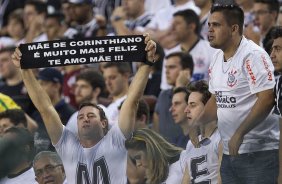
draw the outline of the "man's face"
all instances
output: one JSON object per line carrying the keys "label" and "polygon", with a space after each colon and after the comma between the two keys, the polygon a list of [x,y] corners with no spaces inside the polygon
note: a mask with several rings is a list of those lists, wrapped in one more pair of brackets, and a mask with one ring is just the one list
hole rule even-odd
{"label": "man's face", "polygon": [[51,99],[52,99],[52,97],[59,94],[60,86],[59,86],[60,84],[49,81],[41,80],[39,80],[39,82],[41,86]]}
{"label": "man's face", "polygon": [[190,123],[194,122],[195,119],[199,117],[200,113],[204,110],[204,106],[205,106],[201,100],[202,98],[202,94],[198,92],[191,92],[188,99],[188,104],[185,110],[185,113],[187,113],[188,121],[188,122],[191,127],[192,124]]}
{"label": "man's face", "polygon": [[270,56],[276,72],[277,72],[281,73],[282,71],[282,37],[278,37],[280,38],[274,39],[272,46],[272,50]]}
{"label": "man's face", "polygon": [[48,38],[48,39],[52,39],[59,38],[60,35],[59,34],[61,26],[59,21],[56,18],[52,17],[48,17],[50,18],[46,18],[44,26],[46,34],[47,34]]}
{"label": "man's face", "polygon": [[105,122],[101,121],[99,111],[97,108],[90,106],[86,106],[79,110],[77,118],[78,126],[78,134],[80,138],[80,139],[87,138],[88,140],[94,137],[101,136],[103,135],[103,129],[107,127],[106,126]]}
{"label": "man's face", "polygon": [[88,4],[70,4],[70,8],[71,8],[70,10],[73,15],[72,17],[74,21],[76,21],[79,25],[83,25],[87,19],[88,14],[90,9],[91,9]]}
{"label": "man's face", "polygon": [[77,104],[81,104],[83,102],[91,101],[93,97],[93,89],[92,87],[87,81],[83,80],[77,80],[75,84],[75,91],[74,89],[75,99]]}
{"label": "man's face", "polygon": [[109,92],[111,96],[116,97],[114,96],[119,96],[124,90],[128,84],[128,78],[127,76],[120,73],[119,73],[117,68],[115,67],[106,67],[108,68],[104,68],[103,77],[104,75],[105,82],[107,89]]}
{"label": "man's face", "polygon": [[258,26],[261,32],[265,32],[269,30],[272,26],[274,26],[276,14],[275,13],[270,11],[267,4],[263,3],[254,3],[253,9],[253,13],[255,17],[255,19],[254,21],[256,26]]}
{"label": "man's face", "polygon": [[17,73],[18,71],[17,69],[13,64],[11,60],[11,54],[13,53],[6,51],[8,52],[4,52],[0,53],[0,75],[5,79],[13,78]]}
{"label": "man's face", "polygon": [[7,130],[7,129],[12,127],[15,125],[10,121],[11,120],[7,118],[3,118],[1,119],[0,120],[0,136],[1,138],[4,134],[5,130]]}
{"label": "man's face", "polygon": [[172,100],[172,104],[170,108],[170,111],[172,115],[173,119],[176,124],[182,123],[186,123],[187,117],[186,113],[184,112],[187,105],[187,102],[185,100],[186,94],[184,92],[180,92],[175,94],[174,93]]}
{"label": "man's face", "polygon": [[140,10],[141,5],[142,6],[144,6],[144,1],[142,0],[123,0],[123,5],[124,11],[125,11],[127,16],[131,19],[135,19],[139,16],[141,8]]}
{"label": "man's face", "polygon": [[176,80],[179,74],[182,69],[182,66],[180,64],[180,58],[177,56],[173,56],[168,58],[166,64],[165,63],[166,73],[166,77],[168,84],[174,86],[176,82]]}
{"label": "man's face", "polygon": [[184,40],[186,40],[187,35],[191,33],[191,26],[187,25],[187,24],[182,16],[174,16],[172,24],[172,33],[174,36],[176,40],[176,41],[181,42]]}
{"label": "man's face", "polygon": [[223,49],[227,46],[225,45],[230,43],[227,41],[229,41],[231,37],[232,30],[231,26],[228,25],[225,19],[225,18],[221,12],[216,12],[212,13],[209,19],[209,26],[208,39],[210,43],[211,47],[213,47],[219,49]]}
{"label": "man's face", "polygon": [[32,5],[26,5],[24,8],[24,20],[25,28],[29,28],[31,24],[31,22],[35,20],[38,15],[38,14],[34,6]]}
{"label": "man's face", "polygon": [[40,184],[63,184],[63,183],[65,179],[65,174],[63,166],[56,163],[50,158],[46,156],[44,158],[44,156],[42,157],[34,163],[34,170],[36,177],[36,181]]}

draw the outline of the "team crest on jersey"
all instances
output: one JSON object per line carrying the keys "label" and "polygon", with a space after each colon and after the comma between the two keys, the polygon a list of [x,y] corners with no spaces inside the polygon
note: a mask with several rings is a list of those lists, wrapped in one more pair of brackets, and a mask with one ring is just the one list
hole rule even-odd
{"label": "team crest on jersey", "polygon": [[237,80],[235,74],[238,72],[234,69],[232,69],[228,74],[228,78],[227,85],[232,88],[233,87],[237,84]]}

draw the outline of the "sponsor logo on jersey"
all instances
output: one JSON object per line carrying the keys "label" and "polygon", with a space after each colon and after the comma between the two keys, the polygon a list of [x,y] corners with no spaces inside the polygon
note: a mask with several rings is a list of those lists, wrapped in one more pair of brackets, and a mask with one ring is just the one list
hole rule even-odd
{"label": "sponsor logo on jersey", "polygon": [[228,74],[228,78],[227,85],[232,88],[234,86],[237,84],[237,80],[235,74],[238,72],[234,69],[232,69]]}
{"label": "sponsor logo on jersey", "polygon": [[251,79],[253,85],[257,84],[256,83],[256,78],[254,74],[250,65],[250,60],[247,60],[246,63],[246,67],[249,75]]}
{"label": "sponsor logo on jersey", "polygon": [[261,55],[262,61],[264,65],[266,72],[267,70],[268,80],[271,81],[273,80],[271,69],[270,71],[269,66],[266,59],[264,55]]}
{"label": "sponsor logo on jersey", "polygon": [[235,108],[236,106],[236,97],[224,95],[223,96],[222,91],[217,91],[215,92],[217,107],[220,108]]}

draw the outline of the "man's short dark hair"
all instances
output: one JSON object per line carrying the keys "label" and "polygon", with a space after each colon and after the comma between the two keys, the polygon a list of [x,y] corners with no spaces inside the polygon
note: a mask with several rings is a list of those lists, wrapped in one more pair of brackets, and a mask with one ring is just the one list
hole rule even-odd
{"label": "man's short dark hair", "polygon": [[188,53],[179,52],[175,52],[173,53],[172,53],[166,56],[166,59],[168,59],[172,57],[179,57],[180,59],[180,63],[182,67],[183,71],[185,69],[190,69],[191,73],[191,75],[193,74],[194,66],[194,62],[192,56]]}
{"label": "man's short dark hair", "polygon": [[194,32],[198,35],[200,32],[200,23],[199,16],[195,13],[196,12],[190,9],[185,10],[179,11],[173,14],[174,17],[179,16],[183,17],[184,21],[185,19],[186,24],[190,24],[193,23],[196,25]]}
{"label": "man's short dark hair", "polygon": [[34,143],[34,138],[32,134],[25,128],[16,127],[12,127],[5,130],[4,134],[11,133],[17,135],[10,139],[17,147],[18,149],[14,151],[20,152],[21,156],[22,156],[28,161],[32,161],[34,157],[35,152]]}
{"label": "man's short dark hair", "polygon": [[280,37],[282,37],[282,26],[276,26],[272,31],[271,33],[272,39],[276,39]]}
{"label": "man's short dark hair", "polygon": [[277,12],[277,16],[279,12],[279,6],[280,8],[279,1],[277,0],[255,0],[255,3],[262,3],[267,5],[268,6],[268,10],[273,12]]}
{"label": "man's short dark hair", "polygon": [[38,0],[27,0],[25,4],[25,6],[28,5],[34,6],[35,9],[38,14],[45,13],[46,15],[47,11],[47,4],[42,1]]}
{"label": "man's short dark hair", "polygon": [[81,80],[83,80],[89,83],[91,86],[93,90],[98,87],[99,88],[101,89],[101,93],[104,90],[105,86],[105,81],[101,73],[98,71],[94,69],[86,69],[82,71],[76,76],[76,81]]}
{"label": "man's short dark hair", "polygon": [[8,109],[2,112],[0,112],[0,120],[5,118],[9,119],[11,123],[12,123],[16,126],[21,123],[25,126],[23,127],[27,127],[27,121],[24,111],[20,109]]}
{"label": "man's short dark hair", "polygon": [[190,93],[186,87],[178,87],[174,89],[173,92],[173,96],[176,94],[181,93],[185,93],[185,102],[187,103],[189,95],[190,95]]}
{"label": "man's short dark hair", "polygon": [[206,102],[207,103],[211,96],[211,94],[208,89],[208,83],[204,80],[198,80],[200,81],[195,81],[191,82],[187,85],[187,89],[190,93],[194,92],[198,92],[202,94],[202,98],[201,100],[205,106]]}
{"label": "man's short dark hair", "polygon": [[223,15],[228,25],[231,26],[237,24],[239,27],[239,32],[241,36],[243,33],[244,17],[244,13],[242,9],[235,3],[231,4],[222,2],[215,2],[212,7],[210,13],[211,11],[211,14],[215,12],[221,12]]}
{"label": "man's short dark hair", "polygon": [[104,70],[105,68],[116,67],[119,73],[124,74],[131,73],[131,68],[129,64],[129,63],[113,62],[109,62],[107,63],[103,66]]}

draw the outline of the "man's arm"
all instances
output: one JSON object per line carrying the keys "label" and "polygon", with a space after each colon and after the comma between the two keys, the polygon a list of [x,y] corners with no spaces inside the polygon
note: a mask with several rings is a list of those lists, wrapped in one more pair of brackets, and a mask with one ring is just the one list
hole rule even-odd
{"label": "man's arm", "polygon": [[280,118],[279,122],[280,130],[280,134],[279,149],[279,173],[278,180],[278,184],[282,184],[282,132],[281,134],[282,130],[282,118]]}
{"label": "man's arm", "polygon": [[[127,97],[122,106],[120,111],[119,118],[119,126],[125,137],[129,137],[134,128],[136,115],[138,104],[139,101],[142,96],[147,83],[148,77],[151,70],[150,66],[148,65],[143,64],[138,70],[133,80],[130,85],[128,92]],[[154,56],[156,49],[156,43],[152,41],[148,35],[148,33],[145,38],[145,42],[146,46],[145,50],[147,51],[147,57],[148,61],[153,62],[154,60]]]}
{"label": "man's arm", "polygon": [[[35,77],[31,69],[20,69],[24,83],[30,97],[33,103],[42,116],[45,126],[53,144],[56,144],[59,140],[61,136],[63,129],[63,125],[58,114],[54,108],[49,97],[45,91],[42,88]],[[16,67],[20,68],[21,53],[18,47],[12,56],[13,63],[14,63]]]}
{"label": "man's arm", "polygon": [[204,110],[196,120],[192,124],[194,125],[190,128],[189,132],[189,136],[191,141],[195,147],[199,147],[199,143],[198,134],[199,126],[202,125],[206,124],[213,121],[217,120],[217,107],[215,95],[212,95],[206,104]]}
{"label": "man's arm", "polygon": [[250,112],[246,118],[238,128],[234,134],[231,138],[229,142],[229,151],[230,155],[237,155],[238,153],[239,148],[243,141],[243,139],[245,135],[259,124],[268,116],[272,109],[274,104],[274,94],[272,89],[262,91],[256,94],[258,98],[256,102],[252,108]]}

